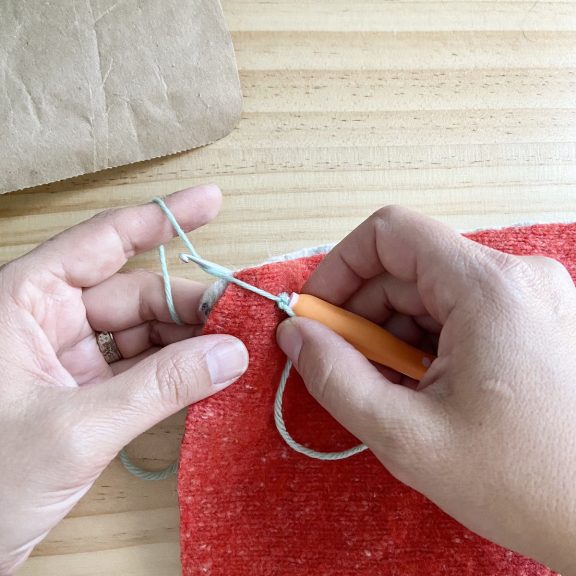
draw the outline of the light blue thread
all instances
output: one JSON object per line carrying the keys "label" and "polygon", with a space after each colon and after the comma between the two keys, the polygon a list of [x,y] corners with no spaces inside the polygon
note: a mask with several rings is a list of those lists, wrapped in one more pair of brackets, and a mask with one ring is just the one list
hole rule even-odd
{"label": "light blue thread", "polygon": [[162,244],[158,249],[162,275],[164,288],[165,298],[171,319],[178,325],[183,325],[183,323],[179,316],[174,304],[173,300],[170,277],[168,271],[166,259],[165,247]]}
{"label": "light blue thread", "polygon": [[281,436],[289,447],[298,452],[311,458],[326,461],[334,461],[348,458],[364,451],[368,449],[367,445],[361,444],[340,452],[320,452],[309,448],[295,441],[286,428],[283,416],[282,403],[285,389],[290,373],[292,366],[292,362],[288,359],[281,376],[274,403],[274,418],[277,429]]}
{"label": "light blue thread", "polygon": [[289,305],[290,298],[287,293],[283,293],[277,296],[273,294],[239,279],[233,275],[233,271],[218,264],[209,261],[196,254],[187,254],[181,253],[180,258],[184,263],[193,262],[200,266],[206,273],[218,278],[237,285],[261,296],[275,302],[280,309],[290,316],[295,316]]}
{"label": "light blue thread", "polygon": [[290,316],[294,315],[289,306],[289,298],[284,295],[277,296],[241,280],[235,277],[233,271],[218,264],[209,261],[201,257],[194,247],[170,210],[161,198],[157,197],[152,200],[163,210],[178,235],[185,245],[190,254],[180,254],[181,261],[187,262],[192,261],[201,267],[208,274],[237,285],[262,296],[277,303],[278,307],[284,311]]}
{"label": "light blue thread", "polygon": [[[233,271],[218,264],[209,261],[201,257],[194,247],[168,207],[162,199],[157,197],[153,200],[164,212],[176,232],[188,250],[190,254],[180,253],[180,259],[185,263],[194,262],[208,274],[234,284],[275,302],[279,309],[291,317],[295,315],[290,306],[290,296],[286,293],[275,295],[235,277]],[[292,366],[291,360],[287,361],[281,376],[274,403],[274,418],[276,427],[280,435],[290,448],[308,457],[325,461],[332,461],[344,459],[355,455],[368,449],[366,445],[362,444],[340,452],[320,452],[309,448],[295,441],[286,428],[282,412],[283,395]],[[132,463],[125,449],[121,449],[119,457],[126,470],[135,476],[144,480],[164,480],[176,474],[178,469],[178,461],[159,471],[148,471],[140,468]],[[159,255],[166,300],[170,315],[175,323],[183,324],[175,308],[172,295],[171,284],[167,266],[165,249],[162,244],[159,248]]]}
{"label": "light blue thread", "polygon": [[155,471],[147,471],[133,464],[127,454],[125,449],[122,449],[119,455],[120,460],[127,471],[139,478],[145,480],[163,480],[169,478],[177,473],[178,469],[178,462],[176,461],[169,466],[161,470]]}

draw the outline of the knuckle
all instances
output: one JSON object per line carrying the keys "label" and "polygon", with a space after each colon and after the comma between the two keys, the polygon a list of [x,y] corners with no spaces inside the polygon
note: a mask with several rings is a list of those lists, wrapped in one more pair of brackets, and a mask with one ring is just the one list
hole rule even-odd
{"label": "knuckle", "polygon": [[477,251],[474,266],[477,270],[479,283],[483,293],[490,298],[513,300],[522,301],[535,285],[535,273],[532,267],[520,257],[490,249]]}
{"label": "knuckle", "polygon": [[138,310],[140,317],[146,320],[153,320],[157,315],[154,307],[155,299],[148,297],[152,292],[158,289],[163,289],[163,285],[161,276],[155,272],[140,268],[122,272],[134,293],[134,297],[138,299]]}
{"label": "knuckle", "polygon": [[188,355],[181,353],[173,353],[169,357],[165,357],[158,361],[156,369],[155,380],[157,388],[156,392],[160,402],[165,406],[170,407],[182,407],[192,402],[193,398],[201,396],[202,382],[201,376],[202,370],[198,361]]}
{"label": "knuckle", "polygon": [[4,264],[0,268],[0,279],[3,283],[5,282],[11,285],[16,285],[23,282],[29,277],[30,269],[30,265],[27,258],[27,254]]}
{"label": "knuckle", "polygon": [[554,281],[562,282],[568,280],[572,281],[570,274],[564,265],[556,259],[544,256],[540,256],[537,260],[536,265],[544,274]]}
{"label": "knuckle", "polygon": [[329,404],[333,395],[334,381],[334,374],[337,373],[334,368],[334,362],[331,360],[319,362],[315,355],[301,352],[299,367],[304,377],[304,381],[307,389],[314,398],[323,405]]}
{"label": "knuckle", "polygon": [[530,297],[541,299],[543,295],[548,299],[552,299],[562,292],[562,288],[568,283],[572,288],[574,284],[568,271],[561,263],[551,258],[538,256],[525,258],[498,252],[494,252],[489,259],[489,281],[494,291],[498,294],[504,294],[509,298],[523,304],[529,302]]}
{"label": "knuckle", "polygon": [[19,267],[16,261],[11,261],[4,264],[0,267],[0,289],[4,293],[11,293],[13,287],[18,285]]}
{"label": "knuckle", "polygon": [[155,345],[162,346],[163,344],[162,332],[160,328],[160,323],[155,320],[149,322],[149,341]]}
{"label": "knuckle", "polygon": [[516,279],[523,279],[530,275],[530,267],[526,265],[525,261],[518,257],[510,254],[494,250],[490,250],[488,258],[482,258],[482,263],[487,264],[491,273]]}
{"label": "knuckle", "polygon": [[0,278],[5,278],[5,277],[10,275],[13,273],[15,260],[12,260],[12,261],[4,263],[5,264],[0,265]]}
{"label": "knuckle", "polygon": [[397,220],[403,217],[406,212],[406,209],[398,205],[392,204],[383,207],[377,210],[373,215],[374,219],[378,222],[384,222],[384,223],[392,221]]}
{"label": "knuckle", "polygon": [[572,299],[575,294],[574,290],[575,286],[574,281],[568,271],[563,264],[551,258],[545,257],[535,257],[530,260],[535,275],[534,289],[537,299],[537,305],[547,311],[547,314],[552,315],[558,318],[564,316],[567,310],[566,303],[567,298]]}
{"label": "knuckle", "polygon": [[29,262],[25,261],[25,256],[19,259],[8,263],[0,270],[0,291],[7,296],[10,300],[18,306],[30,310],[33,308],[33,302],[40,291],[47,296],[50,296],[57,292],[58,284],[55,277],[52,275],[39,274],[32,268]]}
{"label": "knuckle", "polygon": [[116,216],[120,210],[119,208],[108,208],[92,216],[91,221],[98,222],[102,220],[113,220]]}

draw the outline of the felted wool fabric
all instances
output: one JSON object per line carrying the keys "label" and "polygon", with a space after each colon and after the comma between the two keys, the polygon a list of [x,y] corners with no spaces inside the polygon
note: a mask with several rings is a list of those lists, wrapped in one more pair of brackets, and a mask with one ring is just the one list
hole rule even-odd
{"label": "felted wool fabric", "polygon": [[[231,284],[210,313],[204,333],[228,333],[243,339],[250,353],[250,366],[243,378],[225,391],[189,408],[181,452],[178,487],[181,513],[181,553],[184,576],[206,574],[217,576],[317,575],[326,576],[363,575],[409,576],[427,574],[450,576],[541,576],[553,574],[542,566],[476,536],[442,512],[426,498],[394,479],[369,451],[339,462],[319,462],[292,451],[280,437],[273,422],[273,401],[285,359],[275,342],[276,325],[285,317],[272,302]],[[285,393],[284,412],[287,428],[298,442],[322,451],[339,451],[359,443],[312,399],[294,370]],[[544,254],[560,260],[576,279],[576,225],[541,225],[473,233],[470,238],[495,248],[517,254]],[[315,256],[248,269],[237,275],[244,280],[275,294],[298,290],[323,257]]]}

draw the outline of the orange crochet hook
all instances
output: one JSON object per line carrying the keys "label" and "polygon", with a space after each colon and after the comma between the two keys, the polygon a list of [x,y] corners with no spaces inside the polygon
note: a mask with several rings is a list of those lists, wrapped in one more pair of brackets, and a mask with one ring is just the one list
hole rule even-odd
{"label": "orange crochet hook", "polygon": [[309,318],[320,322],[344,338],[370,360],[391,368],[416,380],[420,380],[423,376],[435,357],[417,349],[404,342],[376,324],[362,317],[308,294],[300,294],[292,293],[289,306],[297,316]]}

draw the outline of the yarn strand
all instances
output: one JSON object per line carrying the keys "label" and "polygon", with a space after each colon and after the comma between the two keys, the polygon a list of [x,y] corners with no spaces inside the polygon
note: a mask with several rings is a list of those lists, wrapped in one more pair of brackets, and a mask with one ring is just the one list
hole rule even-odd
{"label": "yarn strand", "polygon": [[276,426],[279,433],[288,446],[295,451],[311,458],[326,461],[334,461],[348,458],[369,449],[366,445],[360,444],[349,449],[338,452],[322,452],[314,450],[295,441],[287,429],[285,423],[283,415],[283,397],[286,386],[292,367],[292,362],[287,360],[281,376],[274,403],[274,417]]}
{"label": "yarn strand", "polygon": [[122,449],[119,454],[119,457],[125,469],[133,475],[143,480],[155,481],[168,479],[176,474],[178,470],[178,462],[176,461],[163,469],[156,471],[148,471],[137,466],[132,462],[127,453],[126,449]]}
{"label": "yarn strand", "polygon": [[179,316],[174,304],[173,299],[171,286],[171,282],[167,266],[165,247],[162,244],[158,249],[164,288],[165,298],[171,319],[178,325],[183,325],[183,323]]}

